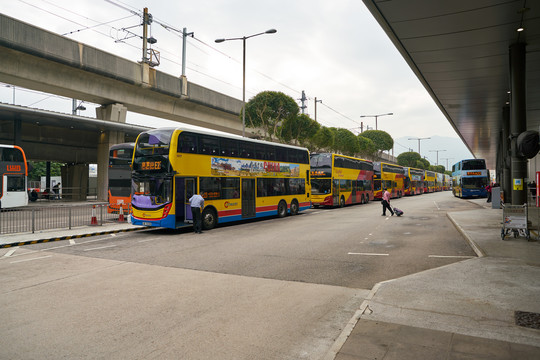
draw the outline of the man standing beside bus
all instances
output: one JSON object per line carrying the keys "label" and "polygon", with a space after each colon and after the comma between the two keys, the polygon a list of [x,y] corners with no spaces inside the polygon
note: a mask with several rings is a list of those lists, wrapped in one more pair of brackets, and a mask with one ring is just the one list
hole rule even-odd
{"label": "man standing beside bus", "polygon": [[202,210],[204,207],[204,199],[201,195],[197,194],[194,194],[189,200],[193,217],[193,224],[194,232],[199,234],[202,233],[202,218],[201,214]]}
{"label": "man standing beside bus", "polygon": [[386,209],[388,209],[391,213],[392,216],[395,214],[390,206],[390,199],[391,195],[390,194],[385,187],[384,190],[382,197],[382,201],[381,201],[383,208],[383,212],[382,216],[386,216]]}

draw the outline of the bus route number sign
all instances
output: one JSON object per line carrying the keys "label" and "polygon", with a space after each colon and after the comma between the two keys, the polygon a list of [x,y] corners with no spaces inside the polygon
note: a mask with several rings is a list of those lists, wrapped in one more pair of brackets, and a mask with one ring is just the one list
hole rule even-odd
{"label": "bus route number sign", "polygon": [[160,170],[161,168],[161,161],[147,161],[141,163],[141,170]]}

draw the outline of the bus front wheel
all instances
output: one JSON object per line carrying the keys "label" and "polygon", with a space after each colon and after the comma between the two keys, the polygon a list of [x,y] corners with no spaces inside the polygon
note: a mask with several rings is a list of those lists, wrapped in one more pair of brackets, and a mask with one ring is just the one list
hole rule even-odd
{"label": "bus front wheel", "polygon": [[215,210],[211,208],[207,208],[203,210],[202,219],[202,226],[204,230],[210,230],[214,228],[217,224],[218,219],[217,214]]}
{"label": "bus front wheel", "polygon": [[277,212],[278,217],[282,218],[286,216],[287,210],[287,206],[286,202],[282,200],[282,201],[279,202]]}
{"label": "bus front wheel", "polygon": [[345,201],[344,197],[342,197],[341,196],[340,201],[339,205],[341,209],[342,208],[345,206]]}

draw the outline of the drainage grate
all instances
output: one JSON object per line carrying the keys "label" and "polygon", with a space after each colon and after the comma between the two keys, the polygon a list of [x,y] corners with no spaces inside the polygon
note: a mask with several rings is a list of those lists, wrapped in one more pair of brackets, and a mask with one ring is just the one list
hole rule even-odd
{"label": "drainage grate", "polygon": [[519,311],[515,311],[515,319],[516,325],[520,326],[535,329],[539,329],[540,331],[540,314],[538,313],[527,312]]}

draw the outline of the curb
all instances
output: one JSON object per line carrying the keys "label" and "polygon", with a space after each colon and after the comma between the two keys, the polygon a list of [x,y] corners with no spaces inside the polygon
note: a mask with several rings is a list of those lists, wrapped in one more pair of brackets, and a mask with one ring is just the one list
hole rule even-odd
{"label": "curb", "polygon": [[467,241],[478,257],[484,257],[487,255],[486,254],[472,239],[455,220],[452,216],[450,212],[447,212],[447,216],[456,228]]}
{"label": "curb", "polygon": [[30,245],[35,244],[52,242],[64,240],[84,238],[87,237],[104,235],[123,232],[128,232],[148,229],[148,227],[136,227],[136,228],[113,230],[92,233],[77,235],[73,235],[58,237],[49,238],[36,240],[32,240],[21,242],[17,242],[4,244],[0,245],[0,248],[8,248],[18,246]]}

